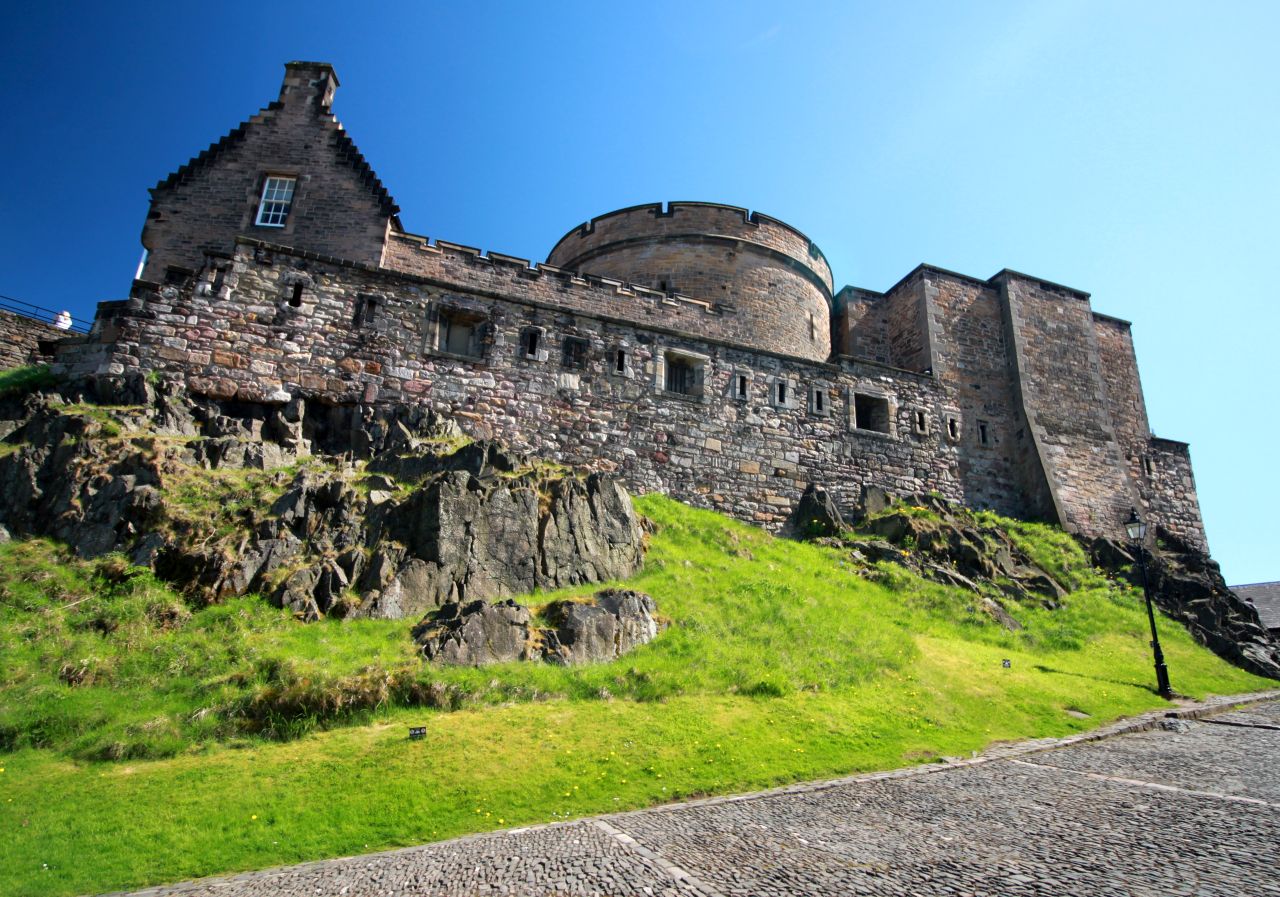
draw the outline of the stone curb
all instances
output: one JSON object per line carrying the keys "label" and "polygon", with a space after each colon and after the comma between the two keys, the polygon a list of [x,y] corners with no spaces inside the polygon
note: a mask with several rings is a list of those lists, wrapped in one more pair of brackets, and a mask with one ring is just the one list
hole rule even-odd
{"label": "stone curb", "polygon": [[1280,699],[1280,689],[1214,698],[1175,710],[1156,710],[1099,727],[1091,731],[1054,739],[1040,739],[995,746],[972,758],[953,758],[944,762],[814,781],[738,795],[718,796],[560,822],[472,834],[451,839],[372,853],[323,859],[224,876],[215,876],[131,891],[109,892],[96,897],[166,897],[265,879],[285,871],[296,873],[360,860],[372,865],[376,860],[453,845],[520,835],[532,831],[592,826],[639,855],[655,862],[677,881],[712,896],[718,892],[659,855],[642,847],[617,824],[630,817],[658,812],[675,812],[694,807],[706,807],[759,800],[789,794],[815,793],[859,783],[908,778],[1036,754],[1080,744],[1155,729],[1166,719],[1194,720],[1259,703]]}

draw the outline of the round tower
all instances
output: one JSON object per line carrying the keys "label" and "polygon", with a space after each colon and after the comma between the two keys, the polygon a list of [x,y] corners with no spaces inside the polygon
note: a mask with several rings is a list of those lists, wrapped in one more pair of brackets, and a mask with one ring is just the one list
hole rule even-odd
{"label": "round tower", "polygon": [[801,232],[776,219],[738,207],[710,203],[673,202],[632,207],[605,214],[570,231],[553,248],[546,263],[565,269],[613,278],[713,302],[722,314],[709,320],[704,334],[749,346],[817,360],[826,360],[831,352],[830,315],[833,282],[829,265],[819,248]]}

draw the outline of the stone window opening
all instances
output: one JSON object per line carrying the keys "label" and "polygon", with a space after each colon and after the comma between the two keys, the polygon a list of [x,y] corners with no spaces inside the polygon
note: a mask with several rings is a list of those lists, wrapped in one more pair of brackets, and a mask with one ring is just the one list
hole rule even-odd
{"label": "stone window opening", "polygon": [[854,429],[887,434],[891,433],[890,403],[886,397],[862,393],[854,393]]}
{"label": "stone window opening", "polygon": [[437,347],[439,351],[458,356],[473,358],[480,358],[483,354],[481,336],[483,316],[458,309],[442,309],[439,314]]}
{"label": "stone window opening", "polygon": [[734,397],[740,401],[747,401],[749,394],[749,387],[750,379],[747,374],[739,373],[734,376]]}
{"label": "stone window opening", "polygon": [[703,397],[704,391],[707,358],[673,350],[669,350],[663,353],[659,383],[663,391],[672,394],[694,397]]}
{"label": "stone window opening", "polygon": [[828,416],[830,412],[829,399],[826,385],[816,385],[810,388],[809,395],[809,409],[810,413],[816,416]]}
{"label": "stone window opening", "polygon": [[227,272],[225,267],[216,267],[210,290],[215,297],[220,296],[224,286]]}
{"label": "stone window opening", "polygon": [[1156,472],[1155,464],[1153,458],[1149,455],[1144,455],[1142,458],[1142,466],[1146,476],[1150,478],[1155,476]]}
{"label": "stone window opening", "polygon": [[927,412],[923,409],[916,409],[913,414],[913,430],[918,435],[926,435],[928,432],[928,417]]}
{"label": "stone window opening", "polygon": [[977,425],[978,443],[983,446],[991,446],[993,439],[989,422],[978,420]]}
{"label": "stone window opening", "polygon": [[586,368],[589,352],[589,341],[580,337],[566,336],[563,341],[562,352],[562,365],[566,368],[581,370]]}
{"label": "stone window opening", "polygon": [[543,345],[544,330],[539,327],[526,327],[521,332],[519,346],[520,357],[527,360],[540,361],[545,361],[548,356]]}
{"label": "stone window opening", "polygon": [[361,294],[357,298],[355,314],[353,320],[353,328],[360,328],[370,326],[376,321],[378,302],[377,297]]}
{"label": "stone window opening", "polygon": [[296,185],[296,177],[268,176],[265,180],[255,221],[255,225],[269,227],[284,227],[291,209]]}
{"label": "stone window opening", "polygon": [[296,281],[292,286],[288,302],[291,307],[298,308],[302,305],[304,286],[301,281]]}
{"label": "stone window opening", "polygon": [[796,400],[796,385],[790,380],[779,376],[770,385],[769,394],[771,403],[774,407],[783,408],[789,408],[794,407]]}
{"label": "stone window opening", "polygon": [[813,313],[809,311],[808,316],[808,324],[809,338],[811,342],[816,342],[816,326]]}
{"label": "stone window opening", "polygon": [[614,373],[619,374],[625,374],[627,367],[627,354],[626,350],[622,348],[617,348],[614,354]]}
{"label": "stone window opening", "polygon": [[956,415],[948,415],[946,422],[946,435],[949,441],[956,442],[960,441],[961,429],[959,419]]}

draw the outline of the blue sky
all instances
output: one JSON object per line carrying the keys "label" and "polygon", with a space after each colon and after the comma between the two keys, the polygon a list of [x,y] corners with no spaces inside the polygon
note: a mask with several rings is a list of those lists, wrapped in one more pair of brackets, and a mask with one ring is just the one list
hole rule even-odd
{"label": "blue sky", "polygon": [[286,59],[334,62],[343,83],[334,108],[402,207],[404,226],[415,232],[539,260],[570,227],[605,210],[642,202],[694,198],[763,210],[802,229],[823,247],[838,282],[884,290],[921,261],[985,278],[1006,266],[1091,292],[1096,311],[1132,320],[1150,416],[1157,435],[1190,441],[1211,547],[1232,583],[1280,579],[1276,518],[1280,493],[1272,463],[1278,438],[1275,341],[1280,332],[1274,264],[1280,237],[1280,66],[1275,63],[1280,4],[1265,2],[717,3],[603,3],[9,4],[0,22],[0,105],[7,119],[0,157],[0,293],[91,318],[94,302],[125,296],[138,258],[148,187],[275,97]]}

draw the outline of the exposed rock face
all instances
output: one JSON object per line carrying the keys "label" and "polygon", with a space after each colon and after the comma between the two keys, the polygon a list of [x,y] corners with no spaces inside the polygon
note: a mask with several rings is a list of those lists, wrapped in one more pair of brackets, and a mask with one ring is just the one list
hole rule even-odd
{"label": "exposed rock face", "polygon": [[[1156,549],[1143,551],[1152,600],[1167,615],[1183,623],[1196,639],[1221,657],[1255,674],[1280,679],[1280,645],[1262,624],[1254,607],[1228,589],[1217,562],[1162,528],[1157,532]],[[1142,588],[1141,569],[1134,556],[1134,548],[1104,539],[1093,539],[1087,545],[1096,564],[1126,578],[1136,586]]]}
{"label": "exposed rock face", "polygon": [[545,612],[549,627],[534,627],[529,609],[509,599],[491,604],[481,601],[448,603],[422,621],[412,632],[427,659],[447,664],[476,666],[521,660],[537,660],[566,665],[610,661],[653,639],[659,631],[653,599],[645,594],[628,590],[605,590],[597,593],[592,602],[561,601],[548,606]]}
{"label": "exposed rock face", "polygon": [[[261,591],[308,620],[327,614],[414,618],[444,604],[627,577],[642,561],[643,530],[623,487],[601,474],[585,478],[549,471],[492,443],[465,443],[455,425],[420,407],[319,405],[296,399],[276,404],[189,399],[178,389],[132,377],[85,383],[0,406],[0,434],[18,449],[0,457],[0,524],[16,535],[48,535],[66,542],[84,557],[122,550],[166,579],[208,599]],[[210,507],[208,520],[191,519],[172,492],[181,481],[199,488],[202,471],[267,471],[255,480],[269,495],[270,506]],[[229,503],[236,499],[234,478],[223,497]]]}
{"label": "exposed rock face", "polygon": [[[999,528],[980,524],[969,511],[931,496],[917,496],[908,501],[933,513],[929,517],[915,516],[908,510],[884,510],[889,507],[882,493],[873,496],[877,510],[865,519],[860,528],[881,538],[875,539],[847,537],[842,541],[869,561],[887,560],[906,566],[928,579],[977,591],[980,584],[986,584],[1016,600],[1037,600],[1048,607],[1054,607],[1067,593],[1066,588],[1024,554]],[[1005,625],[1013,621],[993,600],[987,610]]]}

